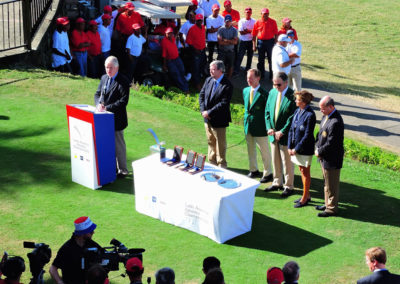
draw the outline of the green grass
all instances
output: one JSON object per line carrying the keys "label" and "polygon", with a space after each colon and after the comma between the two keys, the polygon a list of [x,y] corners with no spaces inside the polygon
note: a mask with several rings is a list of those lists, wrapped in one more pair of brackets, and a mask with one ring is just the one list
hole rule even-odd
{"label": "green grass", "polygon": [[[0,203],[0,248],[12,254],[24,256],[30,251],[22,248],[22,240],[49,243],[54,255],[73,230],[72,222],[77,216],[88,215],[99,225],[93,238],[105,247],[113,236],[129,247],[142,247],[147,250],[144,254],[145,276],[153,276],[156,269],[168,265],[176,271],[177,283],[198,283],[202,281],[201,263],[204,256],[215,255],[220,259],[227,283],[265,283],[265,271],[270,266],[282,266],[286,262],[293,259],[301,266],[301,283],[349,283],[369,273],[364,261],[364,251],[369,247],[378,245],[384,247],[388,254],[388,268],[395,273],[400,273],[399,234],[400,193],[398,189],[400,182],[400,173],[346,159],[341,178],[340,217],[323,219],[316,217],[317,212],[310,206],[300,209],[293,209],[293,201],[300,193],[301,182],[296,169],[296,195],[282,201],[277,193],[263,193],[264,184],[256,192],[252,231],[220,245],[202,236],[139,214],[135,211],[132,178],[120,180],[97,191],[93,191],[71,182],[68,134],[65,103],[92,103],[98,81],[37,70],[18,71],[10,70],[0,70],[0,162]],[[135,93],[130,98],[128,107],[129,125],[125,133],[129,161],[145,157],[154,141],[145,129],[152,127],[169,148],[178,145],[205,153],[207,149],[203,123],[199,114],[186,108],[148,96]],[[228,149],[228,167],[246,174],[248,165],[246,147],[243,143]],[[315,204],[321,204],[323,199],[323,182],[320,168],[314,160],[312,167],[312,198]],[[227,131],[229,147],[243,140],[243,127],[232,124]],[[127,279],[114,278],[111,283],[127,283]],[[26,271],[22,282],[28,283],[30,275]],[[110,277],[119,275],[114,271]]]}

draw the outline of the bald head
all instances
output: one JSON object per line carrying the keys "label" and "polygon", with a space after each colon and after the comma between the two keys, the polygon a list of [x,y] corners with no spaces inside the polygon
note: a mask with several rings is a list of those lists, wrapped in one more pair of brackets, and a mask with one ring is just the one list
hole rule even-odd
{"label": "bald head", "polygon": [[334,105],[334,100],[329,96],[325,96],[320,100],[319,104],[320,110],[324,115],[328,115],[333,112],[335,108]]}

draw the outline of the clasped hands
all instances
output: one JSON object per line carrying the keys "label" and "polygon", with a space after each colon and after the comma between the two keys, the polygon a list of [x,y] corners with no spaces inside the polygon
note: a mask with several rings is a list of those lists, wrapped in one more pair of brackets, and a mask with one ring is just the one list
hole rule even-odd
{"label": "clasped hands", "polygon": [[276,141],[278,141],[282,138],[283,134],[281,131],[276,131],[272,129],[269,129],[267,133],[270,136],[274,136]]}

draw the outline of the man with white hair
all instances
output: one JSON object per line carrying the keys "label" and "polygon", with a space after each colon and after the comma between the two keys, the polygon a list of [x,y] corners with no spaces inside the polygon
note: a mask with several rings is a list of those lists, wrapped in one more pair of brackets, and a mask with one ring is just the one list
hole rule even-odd
{"label": "man with white hair", "polygon": [[291,40],[285,35],[280,35],[278,38],[277,42],[273,48],[272,53],[272,68],[273,74],[280,73],[278,72],[283,72],[287,75],[289,74],[293,60],[289,56],[288,52],[286,51],[286,47],[289,42],[291,42]]}
{"label": "man with white hair", "polygon": [[126,177],[129,173],[127,168],[126,155],[126,147],[123,130],[128,126],[126,107],[129,99],[129,82],[127,78],[119,72],[119,63],[117,57],[111,56],[106,59],[105,64],[106,74],[102,76],[100,83],[94,97],[97,111],[109,111],[114,113],[115,135],[115,144],[117,168],[117,175],[120,177]]}

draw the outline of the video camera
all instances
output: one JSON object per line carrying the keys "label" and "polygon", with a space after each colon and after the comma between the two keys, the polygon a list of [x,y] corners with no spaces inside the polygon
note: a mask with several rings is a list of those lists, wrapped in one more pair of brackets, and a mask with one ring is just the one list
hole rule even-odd
{"label": "video camera", "polygon": [[127,260],[133,257],[136,257],[143,261],[143,257],[142,253],[145,252],[145,249],[139,248],[128,249],[126,246],[119,241],[113,238],[110,242],[111,247],[104,247],[102,250],[96,247],[89,248],[85,249],[84,255],[85,263],[85,269],[89,268],[95,264],[99,264],[105,268],[107,272],[110,271],[119,271],[119,263],[126,264]]}
{"label": "video camera", "polygon": [[43,275],[45,272],[42,268],[51,260],[51,250],[47,244],[24,241],[23,244],[24,248],[33,248],[34,250],[27,254],[29,260],[30,268],[31,273],[33,277],[31,279],[30,284],[39,284],[43,283]]}

